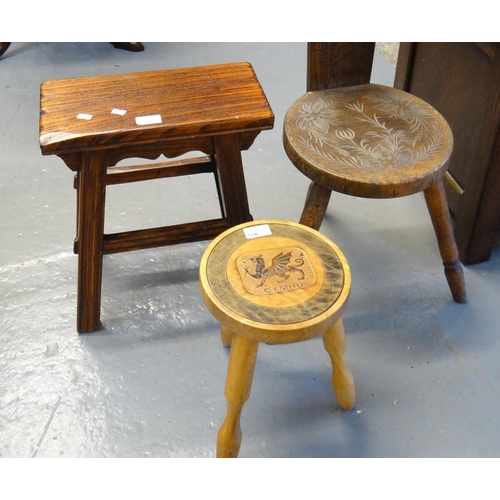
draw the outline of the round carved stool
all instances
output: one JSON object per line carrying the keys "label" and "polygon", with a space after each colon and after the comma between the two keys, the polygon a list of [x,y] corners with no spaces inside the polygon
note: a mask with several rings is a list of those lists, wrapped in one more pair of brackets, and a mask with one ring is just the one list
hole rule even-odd
{"label": "round carved stool", "polygon": [[329,202],[332,191],[360,197],[375,198],[401,197],[423,191],[435,231],[449,286],[456,302],[466,302],[465,283],[450,219],[442,178],[446,171],[453,147],[452,131],[446,121],[434,108],[415,96],[390,87],[370,84],[358,86],[309,92],[298,99],[288,110],[284,123],[284,146],[288,156],[297,169],[312,180],[300,221],[303,224],[319,230]]}
{"label": "round carved stool", "polygon": [[217,457],[238,457],[241,441],[240,416],[244,404],[249,398],[259,342],[278,344],[303,341],[321,334],[333,366],[332,385],[342,409],[349,410],[354,406],[355,394],[354,382],[344,357],[346,342],[341,318],[350,292],[351,278],[348,263],[339,248],[323,235],[312,229],[292,222],[266,220],[241,224],[224,232],[209,245],[202,258],[200,268],[200,283],[202,295],[207,308],[221,324],[221,338],[224,345],[231,348],[225,391],[227,402],[226,418],[218,434]]}

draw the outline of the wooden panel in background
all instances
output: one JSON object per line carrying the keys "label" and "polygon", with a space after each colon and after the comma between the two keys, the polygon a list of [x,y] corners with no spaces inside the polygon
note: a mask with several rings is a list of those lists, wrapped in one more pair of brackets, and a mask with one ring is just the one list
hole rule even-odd
{"label": "wooden panel in background", "polygon": [[454,232],[462,262],[467,265],[489,260],[493,248],[498,242],[498,234],[500,227],[500,143],[500,43],[483,42],[439,43],[401,43],[396,73],[395,86],[420,97],[436,108],[448,120],[454,135],[454,149],[445,183],[450,208],[456,217]]}

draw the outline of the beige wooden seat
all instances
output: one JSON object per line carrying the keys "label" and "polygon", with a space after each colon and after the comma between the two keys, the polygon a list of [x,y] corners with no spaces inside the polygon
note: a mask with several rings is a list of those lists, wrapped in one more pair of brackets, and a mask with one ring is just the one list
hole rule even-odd
{"label": "beige wooden seat", "polygon": [[231,348],[225,391],[227,402],[226,418],[218,434],[217,457],[238,457],[241,441],[240,417],[243,406],[249,398],[259,342],[278,344],[297,342],[321,335],[333,366],[332,384],[339,403],[346,410],[352,409],[355,401],[355,389],[353,379],[345,360],[344,353],[346,346],[342,317],[350,293],[351,279],[348,263],[339,248],[319,232],[292,222],[266,220],[241,224],[222,233],[209,245],[202,258],[200,269],[200,282],[202,295],[208,309],[221,324],[222,343]]}
{"label": "beige wooden seat", "polygon": [[[77,201],[77,235],[73,249],[78,255],[77,331],[83,333],[100,329],[100,310],[103,254],[107,254],[211,239],[229,227],[252,219],[249,209],[241,155],[241,151],[248,149],[260,132],[273,127],[274,116],[253,69],[249,63],[231,63],[218,65],[68,79],[44,82],[41,87],[40,143],[42,154],[59,156],[76,175]],[[221,218],[110,234],[104,234],[105,199],[107,185],[134,182],[201,173],[213,173],[219,197]],[[202,152],[197,157],[143,165],[115,166],[119,161],[130,158],[173,158],[189,152]]]}
{"label": "beige wooden seat", "polygon": [[447,122],[434,108],[415,96],[390,87],[370,84],[359,86],[309,92],[297,99],[287,112],[284,123],[284,147],[294,166],[311,180],[300,223],[319,230],[328,205],[332,191],[365,198],[389,198],[405,196],[423,191],[435,231],[449,286],[456,302],[466,302],[466,289],[445,195],[442,178],[446,171],[453,146],[453,137]]}

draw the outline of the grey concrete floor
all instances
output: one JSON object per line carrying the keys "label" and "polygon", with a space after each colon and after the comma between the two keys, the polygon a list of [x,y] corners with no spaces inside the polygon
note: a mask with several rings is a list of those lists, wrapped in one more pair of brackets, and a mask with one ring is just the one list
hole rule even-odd
{"label": "grey concrete floor", "polygon": [[[58,157],[42,157],[38,143],[39,87],[44,80],[240,61],[252,62],[276,116],[275,129],[263,132],[243,158],[253,219],[271,218],[298,221],[309,181],[289,163],[282,146],[282,121],[287,108],[305,91],[306,43],[149,43],[143,53],[124,52],[106,43],[13,43],[0,62],[0,457],[215,457],[216,434],[226,412],[223,391],[229,351],[220,344],[219,326],[202,304],[198,282],[198,264],[208,242],[106,256],[104,264],[102,314],[103,331],[78,336],[75,327],[77,257],[72,254],[75,225],[75,195],[72,185],[73,174]],[[344,319],[348,342],[347,359],[355,379],[357,394],[356,407],[350,412],[341,411],[330,385],[330,362],[319,338],[298,344],[260,347],[251,397],[243,411],[241,457],[498,457],[500,453],[499,331],[500,253],[495,251],[490,261],[464,269],[470,301],[460,306],[451,300],[431,225],[422,195],[393,200],[365,200],[334,193],[322,231],[342,249],[350,263],[353,279],[352,294]],[[190,221],[217,212],[217,198],[210,180],[200,176],[109,187],[106,228],[115,231]],[[392,85],[395,68],[377,52],[372,81]]]}

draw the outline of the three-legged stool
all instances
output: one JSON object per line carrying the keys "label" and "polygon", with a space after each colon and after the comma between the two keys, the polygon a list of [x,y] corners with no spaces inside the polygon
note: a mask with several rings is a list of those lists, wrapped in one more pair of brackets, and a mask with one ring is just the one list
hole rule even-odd
{"label": "three-legged stool", "polygon": [[[247,63],[230,64],[49,81],[41,85],[40,145],[43,155],[57,155],[76,173],[75,186],[77,190],[77,235],[73,251],[78,254],[77,331],[83,333],[99,329],[103,254],[107,254],[211,239],[231,226],[252,220],[249,209],[241,156],[241,151],[249,148],[260,131],[273,128],[274,116],[252,67]],[[221,218],[170,226],[104,235],[105,195],[107,185],[210,172],[214,174],[220,202]],[[161,155],[171,158],[197,150],[205,155],[192,158],[130,166],[114,166],[121,160],[134,157],[156,159]]]}
{"label": "three-legged stool", "polygon": [[437,238],[446,276],[455,302],[466,302],[466,289],[451,222],[442,179],[446,171],[453,146],[452,132],[446,121],[434,108],[415,96],[390,87],[370,84],[359,86],[310,92],[299,98],[288,110],[284,123],[284,147],[294,166],[311,180],[300,222],[312,228],[319,229],[326,211],[332,191],[366,198],[388,198],[404,196],[423,191]]}
{"label": "three-legged stool", "polygon": [[350,293],[351,279],[348,263],[336,245],[315,230],[292,222],[265,220],[236,226],[219,235],[208,247],[203,256],[200,267],[200,283],[202,295],[207,308],[221,324],[221,338],[224,345],[231,348],[225,391],[227,402],[226,418],[218,433],[217,457],[238,457],[241,441],[240,416],[244,404],[249,398],[259,342],[275,344],[298,342],[321,335],[333,366],[332,384],[339,403],[346,410],[352,409],[355,401],[355,389],[353,379],[344,357],[346,342],[341,318]]}

